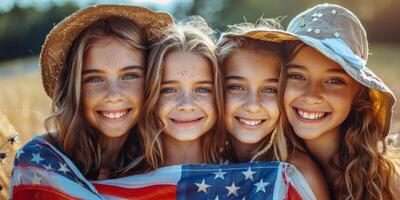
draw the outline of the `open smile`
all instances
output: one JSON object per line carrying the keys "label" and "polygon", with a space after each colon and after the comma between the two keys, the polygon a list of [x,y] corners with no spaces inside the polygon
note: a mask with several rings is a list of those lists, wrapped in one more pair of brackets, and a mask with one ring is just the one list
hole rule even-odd
{"label": "open smile", "polygon": [[296,116],[300,121],[308,123],[316,123],[320,122],[332,113],[328,112],[314,111],[304,110],[299,108],[293,107],[293,109],[296,114]]}
{"label": "open smile", "polygon": [[125,109],[121,110],[105,111],[97,111],[98,114],[104,119],[111,121],[120,121],[125,119],[132,110],[133,109]]}
{"label": "open smile", "polygon": [[255,128],[259,126],[267,120],[263,119],[256,119],[244,118],[237,116],[235,116],[235,118],[239,123],[240,124],[246,127]]}

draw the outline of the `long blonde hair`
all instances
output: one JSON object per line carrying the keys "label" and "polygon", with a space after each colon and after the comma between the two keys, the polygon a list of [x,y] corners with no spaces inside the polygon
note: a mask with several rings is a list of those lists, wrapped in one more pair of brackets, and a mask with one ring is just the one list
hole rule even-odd
{"label": "long blonde hair", "polygon": [[[387,157],[388,147],[384,139],[389,135],[390,120],[387,114],[391,108],[391,100],[388,95],[382,92],[362,86],[361,90],[353,100],[351,110],[345,121],[341,124],[340,131],[341,141],[339,145],[339,149],[336,155],[339,161],[335,163],[332,157],[330,162],[332,167],[339,171],[339,175],[334,182],[334,188],[333,193],[338,199],[373,200],[377,199],[382,200],[387,200],[400,199],[395,194],[395,190],[394,177],[399,175],[395,171],[394,163]],[[297,136],[286,118],[283,114],[282,121],[282,127],[288,138],[291,151],[297,150],[307,151],[301,139]],[[286,58],[291,61],[299,51],[305,44],[297,42],[288,45]],[[283,97],[283,93],[279,94]],[[281,103],[283,108],[283,102],[279,102]]]}
{"label": "long blonde hair", "polygon": [[[280,72],[279,79],[279,86],[278,93],[282,90],[280,86],[284,76],[286,66],[282,49],[281,44],[274,42],[263,41],[245,37],[243,34],[252,31],[263,31],[282,30],[279,19],[270,19],[260,18],[255,24],[246,22],[229,26],[229,30],[223,34],[217,46],[217,54],[221,69],[224,70],[224,62],[234,51],[241,50],[249,50],[258,52],[274,58],[275,64],[278,68]],[[281,128],[277,126],[275,135],[271,134],[267,137],[263,139],[262,143],[254,148],[253,153],[254,157],[251,159],[254,161],[286,161],[288,157],[285,138]],[[227,142],[226,152],[228,159],[235,160],[235,156],[231,142]],[[266,153],[259,155],[256,154],[271,145],[272,142],[273,153]],[[277,100],[277,102],[283,100],[279,94]],[[225,35],[237,35],[235,36],[223,37]],[[228,141],[232,139],[228,133]]]}
{"label": "long blonde hair", "polygon": [[139,122],[139,126],[141,134],[141,138],[145,151],[146,159],[148,163],[148,170],[156,169],[165,165],[165,157],[162,147],[162,142],[160,136],[164,127],[158,116],[156,108],[160,97],[160,89],[164,67],[164,62],[167,54],[173,51],[192,52],[200,55],[206,58],[211,65],[213,74],[213,88],[216,107],[217,121],[213,127],[201,138],[203,149],[203,160],[207,163],[216,163],[220,161],[220,149],[223,145],[224,131],[223,120],[222,116],[224,112],[223,103],[223,96],[221,76],[215,54],[215,45],[211,37],[212,31],[201,17],[193,17],[185,21],[171,27],[164,32],[164,37],[153,46],[151,47],[148,59],[148,72],[145,79],[145,100],[142,118]]}
{"label": "long blonde hair", "polygon": [[[82,112],[81,91],[81,76],[85,55],[89,47],[99,39],[112,36],[117,38],[137,49],[141,49],[143,54],[146,55],[147,47],[143,31],[130,20],[118,17],[111,17],[96,22],[88,27],[73,44],[71,48],[66,62],[59,77],[52,100],[52,111],[53,115],[46,119],[45,126],[48,132],[54,127],[58,135],[54,138],[50,136],[49,139],[69,157],[86,178],[91,179],[96,179],[99,175],[101,159],[101,155],[105,148],[105,144],[103,134],[97,130],[86,121]],[[139,147],[138,135],[136,125],[130,132],[128,138],[120,152],[123,154],[121,162],[117,165],[112,177],[118,177],[129,171],[135,170],[131,167],[130,163],[141,157],[142,151]]]}

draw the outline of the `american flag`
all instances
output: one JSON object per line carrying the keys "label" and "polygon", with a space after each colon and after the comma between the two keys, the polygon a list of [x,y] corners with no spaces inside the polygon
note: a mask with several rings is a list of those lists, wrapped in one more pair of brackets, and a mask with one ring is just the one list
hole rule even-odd
{"label": "american flag", "polygon": [[15,158],[9,195],[11,199],[143,199],[154,200],[167,199],[189,200],[206,199],[216,200],[229,199],[285,199],[289,200],[306,199],[316,199],[304,178],[294,166],[283,162],[269,162],[211,165],[212,164],[178,165],[164,167],[149,173],[125,177],[124,178],[104,180],[91,182],[85,179],[68,157],[46,141],[39,135],[19,150]]}

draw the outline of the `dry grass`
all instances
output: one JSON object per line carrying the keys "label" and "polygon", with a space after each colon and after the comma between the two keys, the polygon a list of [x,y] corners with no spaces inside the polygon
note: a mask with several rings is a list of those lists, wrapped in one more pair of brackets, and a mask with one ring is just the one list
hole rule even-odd
{"label": "dry grass", "polygon": [[[45,93],[41,84],[40,74],[37,69],[31,72],[24,72],[18,75],[9,77],[4,77],[0,75],[0,141],[4,141],[5,137],[15,132],[19,133],[21,141],[20,145],[10,149],[9,165],[0,165],[0,183],[5,187],[0,193],[0,199],[6,199],[8,183],[10,176],[11,168],[16,149],[36,135],[44,132],[43,121],[49,114],[51,102]],[[400,101],[400,70],[397,65],[400,63],[400,47],[372,45],[371,52],[374,54],[369,57],[369,67],[373,69],[394,91]],[[393,118],[393,124],[391,132],[396,133],[400,133],[400,106],[398,102],[395,108]],[[17,62],[0,63],[0,68],[2,65],[13,66],[17,69],[27,61]],[[36,58],[27,62],[37,62]]]}

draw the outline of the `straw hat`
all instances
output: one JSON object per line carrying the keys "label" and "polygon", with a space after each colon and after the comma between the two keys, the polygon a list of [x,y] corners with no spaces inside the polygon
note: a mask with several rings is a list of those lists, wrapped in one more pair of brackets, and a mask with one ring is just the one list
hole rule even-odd
{"label": "straw hat", "polygon": [[46,92],[49,97],[53,97],[54,90],[60,73],[68,56],[68,53],[75,39],[90,25],[99,20],[115,16],[118,17],[122,17],[131,20],[145,31],[146,40],[151,41],[160,36],[164,28],[173,23],[173,19],[169,14],[161,12],[155,12],[149,9],[142,7],[127,5],[120,5],[102,4],[87,7],[79,10],[67,17],[54,27],[47,36],[40,55],[40,62],[42,78],[42,82]]}

